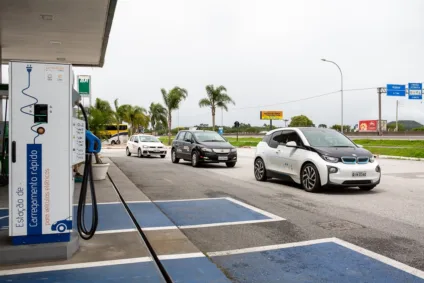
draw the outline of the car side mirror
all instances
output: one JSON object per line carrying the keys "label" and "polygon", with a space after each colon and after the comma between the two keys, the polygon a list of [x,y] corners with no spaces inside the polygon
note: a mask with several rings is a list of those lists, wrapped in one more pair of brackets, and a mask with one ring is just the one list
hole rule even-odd
{"label": "car side mirror", "polygon": [[136,140],[133,142],[137,143],[140,141]]}
{"label": "car side mirror", "polygon": [[293,148],[297,147],[297,143],[294,141],[290,141],[286,143],[286,147],[293,147]]}

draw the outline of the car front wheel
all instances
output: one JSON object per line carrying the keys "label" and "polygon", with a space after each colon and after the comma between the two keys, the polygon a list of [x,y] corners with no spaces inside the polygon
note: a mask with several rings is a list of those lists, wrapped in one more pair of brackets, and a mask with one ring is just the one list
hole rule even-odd
{"label": "car front wheel", "polygon": [[176,150],[174,149],[172,149],[171,154],[171,159],[172,163],[178,163],[180,159],[178,157],[177,159]]}
{"label": "car front wheel", "polygon": [[143,157],[141,149],[139,147],[138,152],[138,157],[141,158]]}
{"label": "car front wheel", "polygon": [[128,147],[126,149],[126,154],[127,156],[131,156],[131,153]]}
{"label": "car front wheel", "polygon": [[301,177],[302,185],[303,189],[309,192],[317,192],[321,187],[320,178],[319,173],[315,165],[311,164],[312,163],[308,163],[303,166],[301,173]]}
{"label": "car front wheel", "polygon": [[254,174],[257,181],[265,181],[267,180],[266,171],[265,165],[263,159],[259,158],[258,157],[255,161],[254,166]]}
{"label": "car front wheel", "polygon": [[199,157],[197,152],[195,151],[193,151],[192,154],[191,163],[193,167],[198,167],[199,165]]}

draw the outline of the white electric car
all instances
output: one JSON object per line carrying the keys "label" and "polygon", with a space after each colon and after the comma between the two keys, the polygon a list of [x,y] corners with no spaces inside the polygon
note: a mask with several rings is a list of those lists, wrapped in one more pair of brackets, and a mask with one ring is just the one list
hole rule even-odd
{"label": "white electric car", "polygon": [[254,176],[259,181],[264,181],[270,178],[289,179],[301,185],[307,192],[314,192],[325,186],[358,187],[363,190],[370,190],[380,183],[381,169],[372,153],[353,142],[344,135],[334,130],[309,127],[311,128],[286,128],[278,129],[268,132],[263,139],[257,146],[254,163]]}
{"label": "white electric car", "polygon": [[167,149],[165,145],[157,138],[153,136],[149,135],[141,134],[131,136],[127,143],[126,152],[126,156],[130,156],[135,153],[138,157],[153,156],[159,156],[162,158],[166,158]]}

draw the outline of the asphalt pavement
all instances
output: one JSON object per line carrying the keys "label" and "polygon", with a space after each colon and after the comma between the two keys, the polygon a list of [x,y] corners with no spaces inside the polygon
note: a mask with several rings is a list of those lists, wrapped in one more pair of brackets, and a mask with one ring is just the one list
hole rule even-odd
{"label": "asphalt pavement", "polygon": [[[424,276],[424,192],[424,162],[400,160],[379,160],[383,174],[381,185],[367,193],[356,189],[331,189],[318,194],[307,193],[294,184],[279,181],[257,182],[253,175],[254,149],[239,149],[239,159],[235,168],[227,168],[222,165],[205,165],[199,168],[192,168],[189,163],[172,164],[168,155],[166,159],[127,157],[123,149],[104,149],[103,154],[111,159],[143,193],[157,205],[200,251],[208,255],[217,266],[234,282],[276,282],[278,278],[286,282],[423,282]],[[273,273],[273,279],[268,276]]]}

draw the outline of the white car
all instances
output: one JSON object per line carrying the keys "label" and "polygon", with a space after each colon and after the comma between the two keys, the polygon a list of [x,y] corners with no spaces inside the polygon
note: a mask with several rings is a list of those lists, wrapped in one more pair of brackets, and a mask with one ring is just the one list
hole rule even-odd
{"label": "white car", "polygon": [[127,156],[131,156],[133,154],[137,154],[138,157],[153,156],[159,156],[162,158],[166,158],[167,148],[158,138],[150,135],[140,134],[131,136],[127,143],[126,152]]}
{"label": "white car", "polygon": [[296,183],[301,184],[306,191],[313,192],[317,191],[324,186],[358,187],[363,190],[370,190],[380,183],[381,175],[381,169],[373,154],[357,145],[344,135],[334,130],[309,127],[311,128],[286,128],[278,129],[268,132],[263,139],[257,146],[254,163],[254,176],[259,181],[264,181],[270,178],[290,179]]}
{"label": "white car", "polygon": [[120,135],[116,134],[112,136],[108,139],[108,143],[112,145],[123,144],[127,143],[128,141],[128,132],[123,132],[118,134]]}

